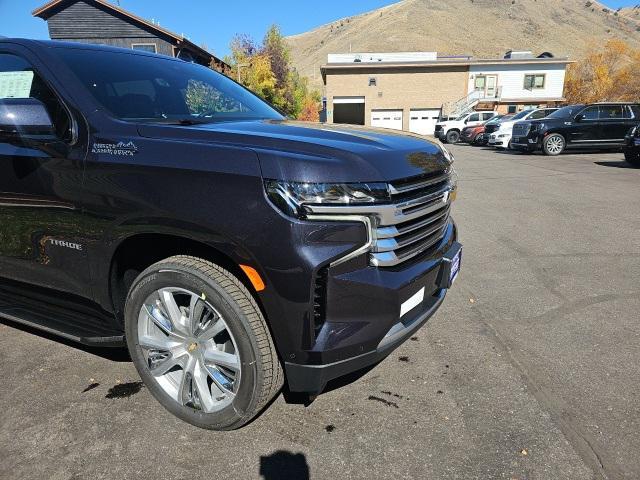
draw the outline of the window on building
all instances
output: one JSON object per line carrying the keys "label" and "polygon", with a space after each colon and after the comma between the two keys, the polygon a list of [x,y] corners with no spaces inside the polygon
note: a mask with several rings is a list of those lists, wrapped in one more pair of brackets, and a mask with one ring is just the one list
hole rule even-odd
{"label": "window on building", "polygon": [[377,79],[374,77],[369,77],[368,84],[370,87],[373,86],[377,86]]}
{"label": "window on building", "polygon": [[139,50],[151,53],[157,53],[157,47],[155,43],[147,43],[141,44],[143,43],[135,44],[136,43],[132,44],[132,49],[137,50]]}
{"label": "window on building", "polygon": [[524,89],[527,90],[541,89],[545,87],[545,83],[546,75],[544,74],[526,74],[524,77]]}
{"label": "window on building", "polygon": [[474,88],[476,90],[480,90],[484,91],[485,90],[486,82],[486,77],[484,76],[477,76],[475,77]]}
{"label": "window on building", "polygon": [[515,105],[509,105],[507,111],[508,114],[515,114],[517,111],[517,106]]}

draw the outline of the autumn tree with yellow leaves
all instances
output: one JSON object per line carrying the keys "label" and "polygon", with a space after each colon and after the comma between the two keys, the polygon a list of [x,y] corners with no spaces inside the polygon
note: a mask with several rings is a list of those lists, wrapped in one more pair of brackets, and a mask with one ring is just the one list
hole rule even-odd
{"label": "autumn tree with yellow leaves", "polygon": [[302,77],[291,65],[289,49],[278,27],[274,25],[268,29],[261,45],[256,44],[248,35],[237,35],[232,41],[230,47],[231,55],[224,59],[232,68],[224,73],[233,78],[292,118],[309,121],[319,121],[320,93],[310,89],[306,78]]}
{"label": "autumn tree with yellow leaves", "polygon": [[565,83],[565,96],[570,103],[590,103],[602,101],[640,101],[640,80],[638,74],[640,70],[640,50],[631,48],[627,43],[621,40],[609,40],[602,49],[592,49],[583,60],[569,66]]}

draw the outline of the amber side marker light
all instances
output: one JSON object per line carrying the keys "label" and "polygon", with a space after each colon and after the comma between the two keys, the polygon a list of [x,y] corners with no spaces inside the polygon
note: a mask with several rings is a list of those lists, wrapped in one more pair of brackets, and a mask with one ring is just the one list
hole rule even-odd
{"label": "amber side marker light", "polygon": [[246,265],[240,265],[241,270],[242,269],[249,279],[254,288],[258,292],[265,290],[265,285],[259,274],[253,267]]}

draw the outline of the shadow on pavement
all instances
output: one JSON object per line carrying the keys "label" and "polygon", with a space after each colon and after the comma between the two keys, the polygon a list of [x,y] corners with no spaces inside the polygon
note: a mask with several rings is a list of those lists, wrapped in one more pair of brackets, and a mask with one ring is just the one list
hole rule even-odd
{"label": "shadow on pavement", "polygon": [[634,167],[630,165],[630,164],[623,160],[619,160],[621,161],[600,161],[594,162],[595,164],[606,167],[623,168],[629,169],[633,169]]}
{"label": "shadow on pavement", "polygon": [[259,472],[263,479],[268,480],[308,480],[310,477],[310,471],[304,454],[300,453],[295,454],[288,451],[280,450],[268,456],[260,456],[260,470]]}

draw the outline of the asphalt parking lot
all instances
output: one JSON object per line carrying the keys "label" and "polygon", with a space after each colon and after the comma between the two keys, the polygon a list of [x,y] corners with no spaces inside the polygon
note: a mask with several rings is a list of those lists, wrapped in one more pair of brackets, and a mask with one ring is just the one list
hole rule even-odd
{"label": "asphalt parking lot", "polygon": [[179,421],[160,407],[142,385],[125,353],[83,349],[8,323],[0,323],[0,360],[2,375],[0,398],[0,475],[3,479],[150,478],[283,479],[326,478],[515,479],[640,479],[640,169],[626,168],[620,153],[568,154],[556,158],[496,152],[488,149],[453,145],[461,187],[454,210],[464,246],[463,270],[440,311],[419,333],[378,366],[353,383],[321,395],[311,406],[289,405],[280,396],[262,416],[240,431],[222,433],[200,430]]}

